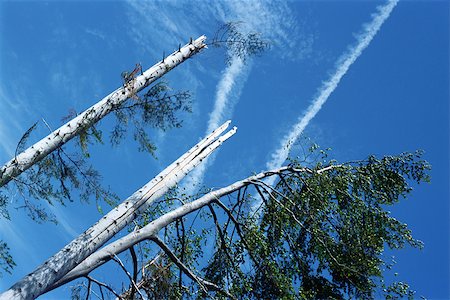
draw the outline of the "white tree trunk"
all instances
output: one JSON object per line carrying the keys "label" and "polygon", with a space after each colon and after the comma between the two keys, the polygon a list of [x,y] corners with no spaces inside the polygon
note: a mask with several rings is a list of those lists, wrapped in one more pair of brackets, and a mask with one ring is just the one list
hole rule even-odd
{"label": "white tree trunk", "polygon": [[123,87],[119,88],[85,111],[47,136],[24,151],[12,159],[0,168],[0,187],[3,186],[49,154],[56,149],[60,147],[79,133],[97,122],[130,97],[134,95],[143,89],[175,67],[201,50],[206,47],[205,41],[206,37],[201,36],[173,53],[152,67],[147,70],[141,75],[132,80]]}
{"label": "white tree trunk", "polygon": [[123,237],[109,244],[91,255],[73,269],[54,285],[50,287],[48,291],[52,290],[75,279],[85,276],[94,270],[107,262],[120,253],[145,240],[150,239],[158,234],[159,231],[174,221],[191,213],[209,204],[246,186],[259,182],[265,178],[286,172],[307,173],[311,173],[315,172],[319,174],[335,168],[340,167],[340,165],[334,165],[313,171],[308,168],[293,168],[289,166],[285,166],[257,174],[236,182],[230,185],[211,192],[206,194],[200,198],[189,203],[183,205],[163,215],[142,228],[134,231]]}
{"label": "white tree trunk", "polygon": [[65,275],[98,249],[134,219],[154,201],[165,194],[169,189],[173,187],[190,171],[209,155],[227,139],[236,132],[236,127],[221,136],[231,122],[227,122],[197,144],[143,187],[128,198],[102,218],[95,224],[49,259],[34,271],[15,284],[8,290],[0,295],[0,300],[13,299],[34,299],[46,291]]}
{"label": "white tree trunk", "polygon": [[[88,275],[92,271],[112,259],[116,255],[128,249],[134,245],[145,240],[149,239],[158,234],[158,232],[172,222],[209,204],[248,185],[255,183],[267,177],[282,173],[286,171],[305,172],[313,172],[307,168],[301,169],[295,169],[291,167],[283,167],[260,173],[236,182],[228,186],[209,193],[194,201],[185,204],[163,215],[142,228],[134,231],[127,235],[109,244],[91,255],[78,265],[47,291],[52,290],[75,279]],[[325,171],[329,168],[325,168],[317,172]]]}

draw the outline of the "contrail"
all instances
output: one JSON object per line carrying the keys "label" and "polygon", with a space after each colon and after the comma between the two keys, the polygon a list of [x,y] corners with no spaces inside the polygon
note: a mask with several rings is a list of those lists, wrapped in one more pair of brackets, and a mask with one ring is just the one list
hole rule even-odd
{"label": "contrail", "polygon": [[225,112],[227,107],[229,103],[229,97],[230,93],[235,85],[236,79],[242,74],[243,68],[243,63],[241,59],[237,57],[233,57],[230,65],[226,69],[217,87],[216,99],[213,111],[211,112],[206,133],[208,134],[218,127],[223,121]]}
{"label": "contrail", "polygon": [[[274,42],[274,45],[283,45],[282,49],[278,47],[279,56],[294,59],[303,59],[310,49],[310,44],[304,42],[312,38],[305,35],[299,30],[296,20],[287,3],[277,0],[250,0],[245,2],[238,0],[227,1],[182,3],[175,1],[162,6],[152,0],[142,3],[138,1],[127,1],[130,8],[130,20],[132,24],[130,33],[133,39],[148,51],[153,49],[147,49],[149,40],[157,40],[160,45],[162,40],[171,45],[183,36],[188,36],[194,32],[201,32],[213,22],[220,21],[225,23],[231,20],[243,20],[246,31],[256,31],[266,38]],[[234,59],[224,71],[216,88],[216,96],[213,111],[209,116],[207,134],[232,115],[234,106],[238,100],[241,91],[251,70],[251,66],[247,66],[239,59]],[[205,162],[198,166],[183,182],[182,187],[193,192],[195,188],[188,187],[194,183],[199,184],[203,181],[203,175],[215,157],[209,157],[209,163]],[[163,26],[164,30],[157,31],[153,29]],[[191,23],[192,19],[197,19],[200,23]],[[190,74],[189,79],[196,78]],[[158,18],[151,17],[156,13]]]}
{"label": "contrail", "polygon": [[[206,134],[208,134],[218,127],[224,120],[227,117],[226,114],[232,111],[233,102],[231,98],[238,98],[241,90],[241,88],[235,88],[238,81],[241,85],[245,81],[249,71],[244,65],[243,61],[239,57],[234,57],[229,65],[225,70],[217,86],[216,98],[213,110],[210,114]],[[197,190],[198,186],[203,182],[203,178],[209,163],[214,160],[214,156],[211,157],[206,159],[189,174],[185,179],[182,185],[186,194],[190,195]],[[229,96],[233,90],[233,97]]]}
{"label": "contrail", "polygon": [[[362,53],[364,49],[368,47],[370,43],[383,24],[390,15],[392,11],[398,2],[398,0],[390,0],[384,5],[377,7],[377,13],[373,15],[371,22],[363,25],[363,29],[362,33],[358,35],[356,45],[349,48],[349,50],[338,59],[338,66],[335,72],[319,89],[316,96],[304,113],[286,136],[281,140],[280,147],[272,154],[272,158],[266,165],[267,169],[274,169],[280,167],[286,160],[292,146],[308,124],[320,110],[331,94],[335,90],[339,83],[350,67]],[[271,176],[267,183],[273,185],[275,178]]]}

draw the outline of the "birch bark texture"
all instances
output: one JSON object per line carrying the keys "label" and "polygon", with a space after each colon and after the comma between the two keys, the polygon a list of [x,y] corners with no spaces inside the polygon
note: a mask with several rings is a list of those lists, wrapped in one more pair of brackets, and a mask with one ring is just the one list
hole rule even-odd
{"label": "birch bark texture", "polygon": [[144,72],[139,76],[133,78],[123,86],[117,89],[89,108],[79,115],[13,158],[0,168],[0,188],[6,184],[59,147],[60,147],[83,131],[96,123],[116,108],[121,105],[124,101],[133,96],[162,76],[206,47],[205,41],[207,37],[203,35],[196,39],[191,41]]}
{"label": "birch bark texture", "polygon": [[131,223],[137,216],[141,212],[148,208],[154,201],[164,195],[169,189],[173,187],[189,172],[206,158],[226,140],[236,132],[236,127],[221,135],[228,127],[231,121],[227,121],[165,169],[144,186],[103,217],[96,223],[50,258],[34,271],[16,283],[11,288],[0,295],[0,300],[19,299],[34,299],[44,293],[65,275],[97,250],[127,225]]}

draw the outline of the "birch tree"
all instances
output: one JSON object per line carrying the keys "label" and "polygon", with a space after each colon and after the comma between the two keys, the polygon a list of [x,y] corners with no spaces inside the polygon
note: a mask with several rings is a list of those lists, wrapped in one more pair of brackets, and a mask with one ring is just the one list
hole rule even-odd
{"label": "birch tree", "polygon": [[169,71],[197,53],[206,46],[205,42],[206,36],[201,36],[182,47],[143,73],[139,68],[133,70],[130,74],[124,74],[124,85],[114,91],[73,119],[68,122],[21,153],[16,156],[0,168],[0,188],[49,154],[100,120],[105,116],[121,105],[124,101],[132,97]]}
{"label": "birch tree", "polygon": [[[74,111],[64,118],[69,121],[26,149],[26,145],[37,123],[24,133],[16,148],[16,152],[13,158],[0,168],[0,212],[2,217],[9,218],[7,204],[12,202],[7,196],[6,190],[8,182],[13,181],[12,187],[23,200],[22,207],[32,219],[38,222],[51,221],[57,223],[56,219],[38,204],[35,200],[44,200],[51,204],[55,201],[64,204],[66,200],[72,201],[76,198],[87,202],[94,198],[100,211],[102,206],[97,202],[102,201],[112,205],[119,200],[113,191],[103,186],[100,173],[88,163],[89,154],[88,145],[93,142],[103,142],[102,131],[96,125],[103,118],[112,112],[116,119],[116,125],[112,128],[110,138],[112,145],[118,145],[125,135],[129,127],[134,127],[133,136],[139,145],[139,150],[154,153],[155,147],[147,133],[146,126],[164,130],[182,125],[175,113],[190,110],[190,95],[188,91],[171,92],[166,82],[157,80],[174,68],[206,47],[204,35],[191,41],[183,47],[179,46],[177,50],[144,72],[138,63],[133,70],[122,73],[123,85],[80,114]],[[79,151],[71,153],[63,146],[69,141],[77,137]],[[153,83],[154,84],[143,94],[144,89]],[[50,126],[43,120],[46,126],[51,130]],[[10,271],[8,265],[5,270]]]}
{"label": "birch tree", "polygon": [[[393,272],[393,263],[382,254],[388,249],[394,250],[409,246],[420,249],[423,245],[421,241],[414,239],[406,224],[394,218],[387,209],[407,196],[412,191],[412,185],[429,181],[429,164],[421,158],[421,152],[378,158],[371,156],[364,160],[340,164],[320,157],[320,162],[309,167],[295,160],[285,167],[260,173],[234,183],[226,187],[210,192],[197,199],[172,208],[137,230],[98,251],[62,279],[56,286],[82,276],[92,285],[99,284],[89,275],[91,271],[107,261],[120,262],[116,256],[123,251],[133,249],[133,245],[148,240],[154,244],[156,256],[144,262],[142,266],[134,267],[138,260],[131,259],[129,271],[130,288],[116,296],[123,299],[160,298],[181,298],[290,299],[360,299],[414,297],[414,292],[407,283],[400,281],[389,282],[385,278],[386,272]],[[200,210],[208,221],[201,230],[211,230],[205,235],[192,234],[193,225],[187,225]],[[279,179],[274,187],[267,185],[263,179],[274,175]],[[208,249],[203,239],[212,239],[214,243],[213,249]],[[260,207],[254,207],[256,197],[262,200]],[[171,227],[171,235],[161,232]]]}
{"label": "birch tree", "polygon": [[[19,193],[23,196],[25,208],[32,220],[58,222],[48,215],[46,211],[33,203],[30,199],[44,199],[51,204],[55,199],[64,204],[64,199],[72,200],[72,190],[78,190],[80,200],[87,199],[94,193],[97,202],[100,198],[112,205],[118,200],[113,192],[102,187],[100,183],[101,175],[85,162],[85,158],[89,156],[88,145],[91,138],[102,143],[102,133],[95,124],[112,112],[116,117],[116,126],[112,129],[111,138],[112,144],[118,144],[126,131],[126,126],[130,123],[135,124],[134,139],[138,141],[141,150],[153,153],[155,149],[141,123],[165,130],[170,127],[177,127],[181,124],[175,115],[175,111],[190,109],[186,101],[190,96],[188,92],[169,93],[169,88],[165,82],[160,82],[154,85],[144,94],[138,94],[173,68],[207,47],[204,35],[195,40],[191,38],[189,43],[183,47],[179,46],[176,51],[146,71],[138,63],[133,70],[122,72],[123,85],[97,103],[80,114],[73,111],[65,118],[68,122],[25,150],[28,138],[36,127],[37,122],[26,132],[18,143],[14,157],[0,168],[0,188],[4,189],[9,182],[13,181]],[[242,35],[231,22],[220,29],[233,28],[218,38],[214,38],[211,45],[218,46],[224,45],[229,48],[228,54],[237,55],[244,59],[248,56],[258,54],[266,48],[266,42],[261,41],[257,34]],[[0,267],[9,273],[15,265],[6,243],[0,240]],[[77,136],[81,148],[82,156],[75,157],[67,153],[63,146]],[[10,218],[5,204],[11,201],[0,191],[0,212],[3,217]],[[95,246],[100,242],[91,241]],[[44,119],[45,126],[51,129]],[[136,112],[140,113],[138,122]],[[26,176],[20,176],[24,171]]]}
{"label": "birch tree", "polygon": [[149,206],[173,187],[191,170],[199,163],[208,156],[227,139],[236,132],[236,127],[220,137],[231,121],[228,121],[192,148],[148,183],[103,217],[95,224],[49,259],[34,271],[18,282],[7,291],[0,295],[0,299],[33,299],[46,291],[66,274],[110,239],[132,221]]}
{"label": "birch tree", "polygon": [[[391,216],[387,208],[397,203],[411,192],[412,185],[428,181],[430,165],[421,158],[421,152],[378,158],[371,156],[364,160],[339,164],[320,155],[319,163],[306,166],[305,162],[293,160],[287,166],[259,173],[222,188],[208,192],[198,198],[178,198],[155,202],[147,212],[150,218],[141,218],[139,226],[125,236],[99,249],[45,290],[51,290],[79,278],[85,278],[87,284],[78,283],[74,287],[74,298],[87,297],[93,293],[107,298],[114,296],[120,299],[200,298],[209,297],[224,299],[304,299],[360,299],[414,297],[414,292],[406,282],[386,282],[386,272],[394,272],[393,263],[382,256],[386,249],[400,249],[408,245],[419,249],[424,245],[413,237],[407,225]],[[119,264],[128,278],[130,287],[124,290],[97,280],[90,274],[107,262]],[[278,178],[275,186],[266,185],[264,179],[273,176]],[[131,259],[127,261],[121,254],[129,251]],[[199,213],[204,221],[196,225]],[[263,200],[255,208],[256,198]]]}
{"label": "birch tree", "polygon": [[[153,152],[154,148],[142,124],[164,129],[180,124],[175,115],[176,110],[188,110],[189,106],[185,103],[189,96],[188,92],[169,93],[167,84],[163,82],[155,83],[143,96],[139,93],[174,68],[206,47],[204,35],[195,40],[191,39],[189,43],[181,47],[144,72],[139,63],[132,71],[122,73],[123,85],[80,114],[73,112],[67,117],[69,121],[36,143],[26,149],[25,146],[32,132],[36,128],[37,122],[26,131],[18,143],[14,157],[0,168],[0,217],[9,219],[7,204],[13,201],[6,196],[7,185],[11,180],[24,202],[19,208],[25,209],[29,216],[37,222],[50,221],[58,221],[33,201],[39,198],[52,204],[55,200],[63,204],[65,200],[73,200],[73,192],[77,191],[77,198],[87,201],[93,194],[96,201],[103,200],[111,206],[119,200],[114,193],[101,184],[101,175],[84,159],[89,156],[87,146],[90,138],[101,141],[101,131],[94,125],[107,115],[113,112],[117,120],[117,125],[112,129],[111,142],[116,145],[123,136],[125,131],[124,124],[136,117],[141,117],[140,122],[129,122],[135,125],[134,136],[143,151]],[[6,242],[0,240],[0,270],[10,273],[15,265]],[[63,146],[75,137],[78,139],[82,154],[78,155],[69,154]],[[134,102],[129,105],[130,99]],[[50,128],[44,119],[45,125]],[[97,203],[99,210],[101,205]]]}
{"label": "birch tree", "polygon": [[[405,282],[385,282],[385,270],[393,267],[382,255],[386,248],[400,249],[407,245],[421,249],[423,243],[413,238],[407,225],[392,217],[386,209],[408,195],[412,184],[428,181],[429,165],[421,159],[421,153],[408,153],[380,158],[370,156],[364,160],[340,164],[323,156],[315,164],[293,160],[286,166],[257,174],[216,190],[208,190],[198,195],[186,195],[172,189],[187,173],[236,132],[235,128],[222,135],[228,126],[228,121],[194,147],[31,273],[0,295],[0,299],[33,299],[65,284],[73,285],[74,298],[96,296],[100,298],[116,297],[120,299],[203,298],[260,299],[331,298],[335,299],[356,298],[370,299],[382,295],[387,298],[413,297],[414,293]],[[19,175],[34,165],[44,162],[43,171],[59,175],[72,172],[60,157],[65,155],[62,145],[78,135],[84,155],[89,156],[86,147],[89,136],[101,139],[94,124],[113,111],[119,123],[113,130],[113,140],[120,140],[124,120],[132,114],[135,105],[123,106],[127,99],[143,100],[139,104],[161,107],[154,99],[168,91],[163,83],[155,85],[142,97],[138,93],[173,68],[206,47],[204,35],[182,47],[145,72],[139,64],[132,70],[122,73],[123,85],[102,100],[26,150],[17,152],[14,158],[0,168],[0,188],[12,180],[20,182]],[[220,28],[211,45],[227,44],[231,48],[227,53],[244,59],[249,55],[257,55],[268,46],[257,34],[242,35],[233,23]],[[106,263],[116,263],[129,281],[121,287],[97,280],[92,273]],[[5,254],[6,244],[0,243],[0,266],[7,269],[12,268],[12,258]],[[136,137],[144,149],[152,153],[153,147],[139,127]],[[127,226],[130,232],[120,239],[105,244]],[[278,179],[274,187],[263,180],[273,175]],[[24,136],[17,147],[21,150],[34,125]],[[46,168],[46,158],[60,163]],[[95,172],[81,171],[88,178],[96,178]],[[52,188],[45,182],[39,182],[41,189]],[[175,110],[183,100],[182,94],[175,104]],[[82,277],[86,281],[73,283]],[[159,116],[168,117],[163,110]],[[39,174],[30,173],[38,179]]]}

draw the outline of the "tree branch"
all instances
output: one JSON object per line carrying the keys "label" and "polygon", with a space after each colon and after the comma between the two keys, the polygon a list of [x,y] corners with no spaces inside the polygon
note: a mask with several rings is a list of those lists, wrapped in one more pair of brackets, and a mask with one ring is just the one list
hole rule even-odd
{"label": "tree branch", "polygon": [[[136,282],[134,279],[128,271],[120,259],[117,255],[114,255],[114,257],[112,257],[112,260],[118,263],[129,279],[131,283],[133,288],[132,291],[132,296],[134,296],[134,291],[138,292],[142,299],[146,299],[145,298],[140,291],[138,285],[137,287]],[[132,299],[133,299],[133,297],[129,297]]]}
{"label": "tree branch", "polygon": [[[136,253],[133,246],[129,248],[133,264],[133,275],[132,282],[136,283],[137,281],[138,269],[138,265]],[[135,284],[132,285],[132,286],[130,299],[134,299],[134,295],[136,291],[135,286]]]}
{"label": "tree branch", "polygon": [[74,279],[84,276],[103,264],[110,260],[112,256],[116,255],[128,249],[133,245],[150,238],[158,233],[162,229],[177,219],[185,216],[213,202],[217,203],[228,215],[239,230],[238,234],[243,238],[243,234],[240,230],[239,223],[235,218],[231,212],[219,199],[224,196],[253,184],[264,178],[282,173],[303,172],[313,172],[305,168],[294,168],[291,166],[287,166],[257,174],[236,182],[226,187],[208,193],[198,199],[183,205],[163,215],[142,228],[134,231],[127,235],[115,241],[92,254],[68,273],[64,277],[48,289],[51,290]]}
{"label": "tree branch", "polygon": [[[35,298],[57,286],[57,282],[110,239],[118,232],[135,219],[137,214],[148,208],[151,203],[166,193],[169,189],[177,184],[187,173],[198,165],[204,158],[208,156],[226,140],[236,132],[236,127],[222,135],[231,122],[227,121],[183,155],[142,188],[136,192],[107,214],[91,227],[31,273],[0,295],[0,299],[23,298]],[[88,272],[80,275],[81,277],[90,273]]]}
{"label": "tree branch", "polygon": [[166,253],[166,254],[188,277],[197,282],[204,292],[207,294],[209,290],[215,291],[220,293],[230,298],[235,299],[230,293],[219,287],[213,283],[206,280],[194,274],[187,266],[182,263],[179,259],[161,239],[157,236],[154,236],[149,239],[153,241]]}
{"label": "tree branch", "polygon": [[130,97],[131,97],[144,88],[190,57],[206,47],[205,41],[206,37],[202,36],[196,40],[186,45],[179,51],[174,52],[166,59],[158,63],[136,78],[125,87],[119,88],[104,98],[99,102],[86,110],[82,113],[15,157],[0,168],[0,187],[5,185],[12,179],[20,174],[52,152],[76,136],[81,132],[97,122]]}
{"label": "tree branch", "polygon": [[119,299],[122,300],[123,298],[118,294],[108,285],[104,283],[97,280],[90,276],[83,276],[85,277],[90,281],[91,281],[97,284],[100,288],[100,290],[102,286],[103,287],[110,291],[113,294]]}

